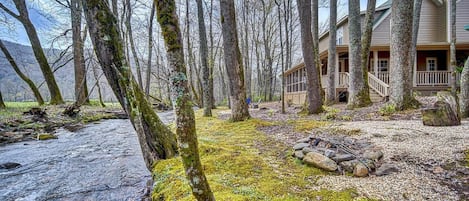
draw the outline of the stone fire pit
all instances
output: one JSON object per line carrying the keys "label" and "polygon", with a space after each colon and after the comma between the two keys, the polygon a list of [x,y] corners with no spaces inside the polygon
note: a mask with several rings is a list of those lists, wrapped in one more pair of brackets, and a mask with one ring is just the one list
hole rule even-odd
{"label": "stone fire pit", "polygon": [[317,137],[313,136],[298,140],[293,147],[293,156],[303,161],[304,163],[327,171],[343,173],[347,172],[352,174],[357,177],[365,177],[371,174],[380,176],[399,171],[393,164],[383,164],[382,160],[383,156],[381,149],[372,145],[368,142],[363,140],[358,140],[350,138],[343,138],[339,140],[335,139],[326,139]]}

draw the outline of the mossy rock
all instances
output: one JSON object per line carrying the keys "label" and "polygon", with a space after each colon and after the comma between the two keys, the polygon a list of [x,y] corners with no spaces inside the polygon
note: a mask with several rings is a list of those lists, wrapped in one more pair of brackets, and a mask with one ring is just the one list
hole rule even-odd
{"label": "mossy rock", "polygon": [[54,139],[58,139],[58,137],[52,134],[46,133],[41,133],[43,134],[38,134],[37,136],[37,140],[47,140]]}

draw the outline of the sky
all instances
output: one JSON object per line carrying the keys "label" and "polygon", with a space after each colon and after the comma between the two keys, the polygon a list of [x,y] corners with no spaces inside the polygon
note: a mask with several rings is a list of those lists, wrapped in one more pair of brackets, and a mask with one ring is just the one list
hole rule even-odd
{"label": "sky", "polygon": [[[52,1],[48,0],[38,0],[34,1],[28,0],[26,1],[29,6],[35,9],[29,9],[30,18],[35,26],[40,35],[45,35],[43,33],[49,33],[54,31],[53,29],[57,27],[59,19],[56,19],[50,15],[46,14],[47,11],[42,10],[47,10],[52,11],[51,4],[57,4]],[[6,28],[5,23],[1,22],[0,25],[0,39],[7,40],[19,43],[25,45],[30,45],[28,38],[25,32],[23,27],[16,19],[0,14],[0,18],[3,20],[6,19],[11,28]],[[329,12],[329,8],[320,8],[319,13],[319,20],[320,22],[328,20]],[[12,0],[2,0],[5,6],[16,12]],[[341,15],[347,12],[347,8],[345,4],[343,7],[338,10],[339,20]],[[367,0],[360,0],[361,10],[366,10]],[[43,37],[40,39],[44,46],[50,40]],[[377,7],[386,1],[387,0],[377,0]],[[349,1],[339,0],[339,4],[345,2]],[[0,11],[1,14],[4,11]]]}

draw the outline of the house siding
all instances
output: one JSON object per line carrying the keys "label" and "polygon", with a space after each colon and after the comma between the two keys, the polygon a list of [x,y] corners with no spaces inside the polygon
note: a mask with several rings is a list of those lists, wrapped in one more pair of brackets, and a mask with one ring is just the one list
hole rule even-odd
{"label": "house siding", "polygon": [[446,30],[447,15],[446,14],[446,4],[439,6],[433,3],[432,0],[423,0],[421,12],[417,44],[426,44],[434,42],[446,42],[447,40],[446,32],[443,30]]}
{"label": "house siding", "polygon": [[389,14],[373,31],[371,44],[372,46],[381,45],[389,45],[390,37],[390,21],[391,15]]}
{"label": "house siding", "polygon": [[462,0],[458,2],[457,1],[456,10],[456,36],[457,38],[456,43],[469,43],[469,31],[465,31],[464,29],[464,25],[469,25],[469,0]]}

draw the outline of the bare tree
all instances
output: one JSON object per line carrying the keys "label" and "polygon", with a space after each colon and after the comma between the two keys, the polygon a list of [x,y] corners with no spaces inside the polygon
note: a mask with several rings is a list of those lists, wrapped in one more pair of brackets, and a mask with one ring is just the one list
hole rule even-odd
{"label": "bare tree", "polygon": [[450,51],[450,60],[451,70],[450,68],[451,74],[451,92],[454,97],[457,98],[457,90],[456,69],[457,65],[456,56],[456,0],[451,0],[450,5],[450,22],[451,30]]}
{"label": "bare tree", "polygon": [[158,20],[161,27],[166,47],[169,64],[172,68],[171,80],[173,105],[175,109],[176,117],[176,132],[181,156],[185,170],[186,176],[192,189],[192,192],[195,198],[200,201],[210,201],[215,199],[206,178],[199,158],[198,147],[195,125],[194,114],[192,107],[185,67],[182,39],[178,23],[178,18],[176,12],[176,6],[174,0],[157,0],[156,3]]}
{"label": "bare tree", "polygon": [[84,53],[84,42],[82,36],[81,23],[82,19],[82,4],[81,0],[70,0],[70,7],[71,15],[73,50],[74,69],[75,79],[75,99],[77,104],[80,105],[85,103],[89,103],[86,76],[86,71]]}
{"label": "bare tree", "polygon": [[281,89],[281,102],[282,100],[281,107],[281,113],[284,114],[285,112],[285,96],[284,92],[285,86],[285,78],[284,74],[285,70],[284,53],[283,39],[282,34],[282,26],[281,11],[281,7],[280,3],[276,0],[275,1],[276,6],[277,4],[278,12],[278,17],[279,29],[280,43],[281,51],[280,49],[281,55],[281,61],[282,71],[281,78],[282,76]]}
{"label": "bare tree", "polygon": [[390,61],[390,74],[394,76],[390,76],[390,99],[391,103],[395,104],[397,110],[403,110],[414,107],[418,103],[413,96],[412,91],[412,81],[407,73],[411,72],[408,68],[410,67],[409,62],[409,52],[411,51],[412,35],[413,3],[405,3],[398,1],[392,1],[391,22],[391,30],[390,53],[391,58]]}
{"label": "bare tree", "polygon": [[5,109],[6,107],[6,106],[3,99],[2,94],[0,89],[0,109]]}
{"label": "bare tree", "polygon": [[53,73],[50,67],[41,45],[37,32],[34,26],[29,18],[29,13],[26,6],[25,0],[13,0],[19,14],[17,14],[6,7],[0,2],[0,8],[8,14],[16,19],[21,22],[21,23],[25,29],[32,46],[33,52],[40,67],[49,90],[51,98],[50,100],[50,104],[63,104],[64,102],[58,86]]}
{"label": "bare tree", "polygon": [[330,4],[329,29],[329,42],[327,70],[328,80],[326,90],[327,88],[326,97],[326,102],[327,104],[331,104],[335,102],[335,78],[336,58],[337,54],[336,49],[337,17],[337,0],[330,0]]}
{"label": "bare tree", "polygon": [[469,56],[466,60],[463,70],[461,74],[461,98],[460,102],[461,118],[465,118],[469,117]]}
{"label": "bare tree", "polygon": [[211,89],[209,79],[210,73],[207,58],[208,60],[208,54],[207,39],[206,32],[204,15],[203,10],[202,0],[197,0],[198,20],[200,51],[200,58],[202,66],[202,70],[203,78],[202,80],[203,84],[203,90],[204,116],[208,117],[212,116],[211,110],[213,106],[211,93],[214,93],[209,89]]}
{"label": "bare tree", "polygon": [[43,105],[44,103],[44,101],[38,89],[32,80],[23,73],[22,72],[11,55],[8,50],[3,43],[2,39],[1,41],[0,39],[0,48],[3,53],[10,64],[13,68],[14,70],[23,81],[27,83],[34,95],[39,105]]}
{"label": "bare tree", "polygon": [[248,107],[246,103],[246,93],[244,83],[244,75],[241,56],[239,48],[238,43],[234,2],[230,0],[220,0],[220,9],[222,20],[221,22],[222,26],[223,39],[224,55],[226,70],[228,74],[229,80],[230,91],[231,111],[232,111],[231,118],[232,121],[241,121],[250,118]]}
{"label": "bare tree", "polygon": [[306,70],[307,76],[307,105],[308,103],[307,112],[309,114],[315,114],[319,113],[323,111],[322,104],[322,96],[321,96],[318,72],[318,70],[316,66],[316,62],[314,57],[313,38],[311,31],[311,0],[297,0],[298,9],[301,28],[301,35],[302,51]]}
{"label": "bare tree", "polygon": [[419,28],[420,16],[422,4],[422,0],[414,0],[414,10],[413,14],[412,31],[412,42],[411,51],[409,52],[410,56],[409,61],[409,69],[408,67],[409,72],[408,74],[409,78],[406,78],[412,80],[413,78],[413,73],[417,51],[416,51],[418,32]]}
{"label": "bare tree", "polygon": [[372,35],[372,30],[374,18],[374,14],[376,5],[376,0],[368,0],[366,13],[364,23],[364,29],[363,34],[361,40],[362,49],[361,50],[361,65],[363,76],[364,87],[360,96],[362,104],[361,106],[367,106],[372,104],[370,97],[369,90],[368,79],[369,57],[371,43]]}
{"label": "bare tree", "polygon": [[103,1],[83,0],[84,11],[93,45],[99,62],[104,73],[119,102],[129,117],[136,131],[145,161],[147,167],[151,172],[153,164],[158,160],[172,157],[177,153],[176,139],[173,133],[163,124],[146,99],[142,89],[138,85],[131,71],[124,52],[123,42],[118,31],[117,21],[113,13],[111,12],[107,1]]}
{"label": "bare tree", "polygon": [[155,14],[155,10],[156,10],[155,6],[155,2],[153,2],[151,10],[150,18],[149,19],[148,38],[148,61],[146,74],[146,78],[145,93],[148,100],[150,93],[151,74],[152,60],[153,40],[153,21]]}
{"label": "bare tree", "polygon": [[135,62],[138,82],[140,88],[143,89],[143,82],[142,77],[141,68],[134,41],[132,26],[131,20],[132,10],[132,5],[130,4],[130,0],[125,0],[126,13],[126,17],[125,24],[127,29],[128,39],[134,62]]}

